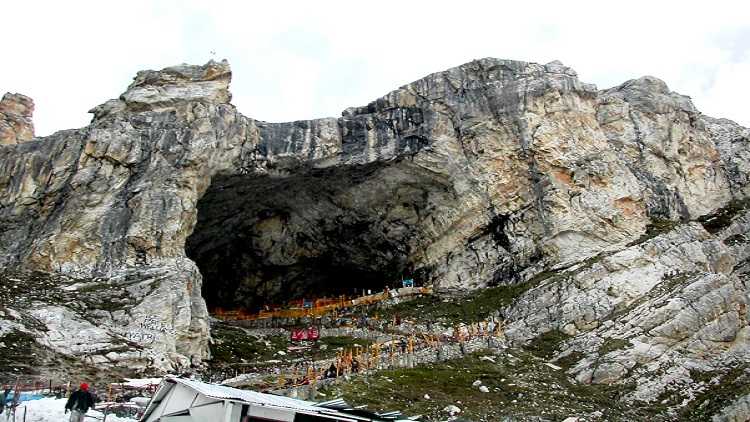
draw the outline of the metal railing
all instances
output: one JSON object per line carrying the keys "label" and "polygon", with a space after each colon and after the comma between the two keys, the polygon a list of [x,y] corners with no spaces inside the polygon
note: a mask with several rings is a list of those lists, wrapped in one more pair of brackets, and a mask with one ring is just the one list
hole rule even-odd
{"label": "metal railing", "polygon": [[289,318],[318,317],[327,315],[347,308],[375,304],[396,297],[406,297],[416,295],[432,294],[432,287],[406,287],[353,298],[344,297],[334,298],[322,298],[314,300],[311,307],[299,306],[300,301],[292,302],[292,307],[284,308],[278,308],[272,307],[268,310],[262,310],[256,313],[248,313],[243,310],[224,310],[218,307],[212,311],[212,315],[217,319],[233,321],[242,320],[255,320],[277,318]]}

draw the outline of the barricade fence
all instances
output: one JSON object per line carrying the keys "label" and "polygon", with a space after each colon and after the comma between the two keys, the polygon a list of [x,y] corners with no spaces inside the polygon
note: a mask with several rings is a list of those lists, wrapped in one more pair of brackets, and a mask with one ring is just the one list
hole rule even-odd
{"label": "barricade fence", "polygon": [[[26,414],[26,402],[41,399],[47,397],[54,397],[60,399],[67,399],[85,380],[80,380],[63,382],[57,379],[38,377],[20,376],[13,380],[0,384],[0,394],[4,394],[9,389],[6,399],[6,407],[0,415],[0,421],[15,421],[24,422]],[[115,413],[121,416],[128,416],[137,417],[142,408],[138,406],[125,403],[128,398],[143,396],[151,396],[159,385],[151,384],[140,386],[132,386],[122,383],[109,383],[105,389],[97,389],[95,385],[90,385],[90,392],[95,396],[96,402],[95,409],[102,413],[102,417],[86,416],[90,418],[97,419],[106,422],[107,416]]]}
{"label": "barricade fence", "polygon": [[310,317],[321,317],[345,309],[378,303],[394,298],[401,298],[410,296],[431,294],[433,290],[429,287],[403,287],[398,289],[384,291],[379,293],[352,298],[343,296],[338,298],[323,298],[307,302],[303,300],[294,301],[288,304],[286,308],[275,305],[270,305],[266,309],[253,313],[241,309],[237,310],[227,310],[220,308],[213,309],[211,313],[215,318],[228,321],[256,320],[278,318],[288,319]]}
{"label": "barricade fence", "polygon": [[374,343],[368,346],[356,346],[347,348],[337,353],[336,357],[299,364],[292,367],[276,368],[276,383],[260,387],[269,390],[283,390],[313,384],[321,380],[335,378],[374,371],[404,367],[413,367],[418,364],[451,359],[484,348],[495,348],[505,339],[503,323],[491,320],[453,327],[451,335],[419,334],[405,335],[382,342]]}

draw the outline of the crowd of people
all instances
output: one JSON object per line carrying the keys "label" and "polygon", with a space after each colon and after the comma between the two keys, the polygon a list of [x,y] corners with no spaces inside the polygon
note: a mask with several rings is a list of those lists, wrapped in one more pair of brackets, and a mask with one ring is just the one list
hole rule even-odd
{"label": "crowd of people", "polygon": [[[424,349],[436,350],[439,356],[441,345],[452,344],[457,344],[464,354],[464,345],[467,341],[478,338],[486,338],[489,342],[493,338],[503,337],[503,322],[493,319],[454,326],[451,333],[413,335],[396,338],[383,343],[374,343],[363,348],[356,346],[351,349],[341,351],[327,369],[316,371],[314,361],[306,365],[300,362],[295,365],[292,371],[277,368],[278,382],[276,387],[290,387],[312,383],[318,380],[336,378],[343,375],[354,374],[376,368],[393,367],[404,364],[402,357],[411,355],[416,351]],[[401,320],[397,314],[390,319],[393,325],[397,328]]]}

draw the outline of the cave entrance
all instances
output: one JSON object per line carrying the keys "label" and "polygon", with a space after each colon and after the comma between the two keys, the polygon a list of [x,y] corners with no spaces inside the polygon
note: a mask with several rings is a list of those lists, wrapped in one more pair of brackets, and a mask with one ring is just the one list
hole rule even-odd
{"label": "cave entrance", "polygon": [[[366,290],[379,291],[399,283],[402,277],[412,277],[417,272],[415,252],[431,238],[422,224],[436,206],[452,195],[445,181],[406,161],[321,169],[309,169],[294,175],[276,176],[217,175],[199,202],[196,226],[186,243],[186,255],[197,263],[203,277],[203,295],[209,308],[240,309],[254,312],[266,306],[288,303],[293,300],[360,294]],[[416,276],[417,283],[426,282],[426,276]]]}

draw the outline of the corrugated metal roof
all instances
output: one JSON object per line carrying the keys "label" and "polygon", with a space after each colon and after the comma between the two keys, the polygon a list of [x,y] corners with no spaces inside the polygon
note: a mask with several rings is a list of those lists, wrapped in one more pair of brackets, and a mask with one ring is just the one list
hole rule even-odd
{"label": "corrugated metal roof", "polygon": [[382,417],[389,418],[394,418],[402,416],[402,413],[399,411],[391,411],[387,412],[377,413],[377,415]]}
{"label": "corrugated metal roof", "polygon": [[317,406],[335,409],[340,410],[346,409],[351,407],[348,403],[341,398],[338,398],[331,400],[317,403]]}
{"label": "corrugated metal roof", "polygon": [[181,384],[207,397],[223,400],[238,401],[257,406],[266,406],[291,410],[298,413],[313,414],[345,421],[366,421],[383,420],[376,414],[370,412],[367,416],[342,411],[334,408],[324,407],[313,402],[296,399],[251,391],[241,390],[234,388],[213,384],[209,384],[199,381],[173,377],[167,377],[162,382],[154,397],[149,404],[141,420],[145,420],[164,397],[174,384]]}
{"label": "corrugated metal roof", "polygon": [[214,384],[210,384],[198,381],[180,378],[168,378],[173,382],[185,385],[195,390],[204,395],[219,399],[237,400],[260,405],[268,405],[293,409],[297,409],[311,411],[318,411],[323,410],[312,402],[280,396],[238,389]]}

